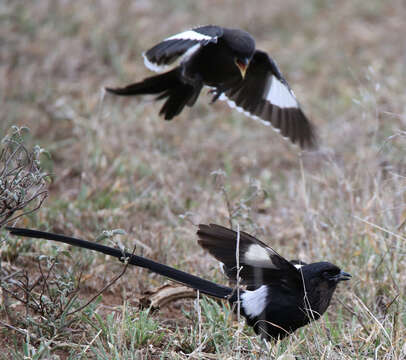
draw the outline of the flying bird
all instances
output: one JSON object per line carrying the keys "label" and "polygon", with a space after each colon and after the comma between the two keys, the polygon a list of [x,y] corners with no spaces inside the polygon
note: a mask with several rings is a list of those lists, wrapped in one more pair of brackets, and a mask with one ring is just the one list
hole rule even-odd
{"label": "flying bird", "polygon": [[313,125],[304,114],[296,97],[281,73],[275,61],[265,52],[256,49],[254,39],[248,32],[238,29],[230,29],[212,25],[208,25],[185,31],[167,38],[143,53],[144,63],[150,70],[165,73],[153,76],[122,88],[105,88],[108,92],[118,95],[127,96],[149,94],[157,94],[157,100],[166,99],[159,113],[167,120],[170,120],[181,112],[186,105],[190,107],[194,105],[203,87],[210,87],[214,102],[219,98],[246,115],[262,122],[266,125],[270,125],[293,143],[299,144],[301,148],[317,148],[317,137]]}
{"label": "flying bird", "polygon": [[[122,262],[125,257],[129,264],[145,268],[197,290],[206,295],[228,301],[236,309],[236,302],[240,299],[240,312],[250,326],[265,339],[281,339],[303,326],[318,318],[326,311],[338,283],[351,278],[351,274],[341,271],[339,267],[328,262],[319,262],[308,264],[297,261],[288,261],[271,248],[256,238],[242,231],[238,233],[219,225],[212,224],[208,225],[200,225],[197,232],[199,244],[218,260],[221,264],[224,272],[232,282],[237,282],[237,273],[240,278],[239,284],[244,285],[240,288],[224,286],[156,262],[140,256],[130,254],[114,248],[62,235],[28,229],[16,228],[7,228],[12,235],[16,235],[57,241],[106,254],[119,258]],[[239,272],[237,268],[236,253],[237,237],[239,238]]]}

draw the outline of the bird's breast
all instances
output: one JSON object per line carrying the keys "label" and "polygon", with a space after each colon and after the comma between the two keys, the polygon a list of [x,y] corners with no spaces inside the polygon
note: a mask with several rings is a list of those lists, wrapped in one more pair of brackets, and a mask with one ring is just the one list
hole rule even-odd
{"label": "bird's breast", "polygon": [[211,44],[204,47],[194,56],[190,60],[186,65],[189,73],[191,74],[195,73],[201,78],[205,85],[216,87],[241,80],[241,74],[235,63],[235,57],[231,50],[220,44]]}

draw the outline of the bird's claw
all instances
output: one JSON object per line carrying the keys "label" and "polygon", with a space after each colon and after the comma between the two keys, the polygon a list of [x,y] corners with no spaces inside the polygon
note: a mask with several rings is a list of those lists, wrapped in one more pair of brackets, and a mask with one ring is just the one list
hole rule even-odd
{"label": "bird's claw", "polygon": [[222,90],[218,88],[214,88],[209,91],[210,92],[208,93],[213,95],[212,101],[211,99],[211,104],[212,104],[217,101],[222,94],[223,92]]}

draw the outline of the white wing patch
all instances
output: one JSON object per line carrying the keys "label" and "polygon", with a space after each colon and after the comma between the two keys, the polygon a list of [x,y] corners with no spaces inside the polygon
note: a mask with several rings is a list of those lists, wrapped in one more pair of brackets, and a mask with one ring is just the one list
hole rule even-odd
{"label": "white wing patch", "polygon": [[299,270],[300,268],[304,266],[305,265],[298,264],[294,264],[295,268]]}
{"label": "white wing patch", "polygon": [[[230,108],[236,109],[238,112],[242,113],[246,116],[251,118],[262,123],[263,125],[267,126],[271,126],[272,124],[268,121],[266,121],[257,116],[252,114],[236,104],[233,100],[231,100],[223,93],[219,96],[219,100],[224,101],[226,101]],[[272,127],[274,131],[278,132],[279,134],[280,130],[273,127]]]}
{"label": "white wing patch", "polygon": [[298,108],[299,106],[297,101],[294,95],[285,84],[284,84],[278,79],[274,76],[272,76],[271,81],[271,85],[268,92],[264,98],[272,104],[277,106],[281,108]]}
{"label": "white wing patch", "polygon": [[198,43],[189,48],[180,58],[179,62],[187,61],[190,57],[200,49],[201,45],[201,44]]}
{"label": "white wing patch", "polygon": [[170,40],[195,40],[197,41],[210,40],[213,38],[212,37],[200,33],[193,30],[189,30],[184,32],[176,34],[172,36],[165,39],[165,41]]}
{"label": "white wing patch", "polygon": [[[219,96],[219,100],[224,101],[226,101],[229,107],[235,109],[239,112],[252,119],[261,123],[266,126],[271,126],[271,129],[282,136],[282,138],[288,141],[290,141],[289,137],[288,136],[284,136],[281,134],[281,130],[273,126],[271,122],[262,119],[256,115],[252,114],[236,104],[233,100],[231,100],[223,93]],[[298,145],[296,144],[292,144],[296,146]]]}
{"label": "white wing patch", "polygon": [[144,59],[144,65],[150,70],[156,72],[163,72],[167,70],[170,66],[168,65],[159,65],[150,61],[147,57],[145,53],[145,51],[142,55]]}
{"label": "white wing patch", "polygon": [[254,244],[249,246],[248,250],[244,255],[244,260],[248,265],[265,267],[268,268],[276,268],[272,262],[269,252],[263,247],[257,244]]}
{"label": "white wing patch", "polygon": [[252,291],[246,290],[244,292],[241,296],[241,304],[243,308],[245,313],[248,317],[252,318],[257,316],[261,314],[264,310],[267,304],[268,288],[266,285],[263,285],[257,289]]}
{"label": "white wing patch", "polygon": [[173,63],[169,65],[166,64],[160,65],[149,60],[144,52],[142,55],[144,59],[144,65],[150,70],[158,73],[162,72],[167,71],[171,68],[175,67],[178,64],[184,61],[186,61],[196,52],[200,49],[201,45],[201,44],[197,43],[191,47],[178,59]]}

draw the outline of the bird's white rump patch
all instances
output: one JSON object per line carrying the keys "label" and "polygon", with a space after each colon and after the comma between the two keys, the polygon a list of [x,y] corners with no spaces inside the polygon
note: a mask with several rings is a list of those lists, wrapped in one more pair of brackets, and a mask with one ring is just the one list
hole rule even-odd
{"label": "bird's white rump patch", "polygon": [[298,108],[299,106],[297,101],[294,95],[285,84],[284,84],[278,79],[274,76],[271,76],[271,83],[267,94],[264,94],[264,98],[272,104],[277,106],[281,108]]}
{"label": "bird's white rump patch", "polygon": [[193,30],[187,30],[187,31],[180,33],[174,35],[165,39],[165,41],[172,40],[194,40],[199,41],[210,40],[213,38],[212,37],[200,33]]}
{"label": "bird's white rump patch", "polygon": [[261,314],[264,310],[267,304],[268,288],[266,285],[263,285],[257,289],[252,291],[246,290],[241,296],[241,304],[243,308],[246,315],[251,318],[255,317]]}
{"label": "bird's white rump patch", "polygon": [[295,267],[297,267],[295,268],[299,270],[300,268],[304,266],[305,265],[298,264],[294,264]]}
{"label": "bird's white rump patch", "polygon": [[250,245],[247,252],[245,252],[244,256],[244,260],[248,265],[259,266],[269,268],[275,268],[274,264],[273,264],[269,253],[266,249],[261,246],[257,244],[254,244]]}

